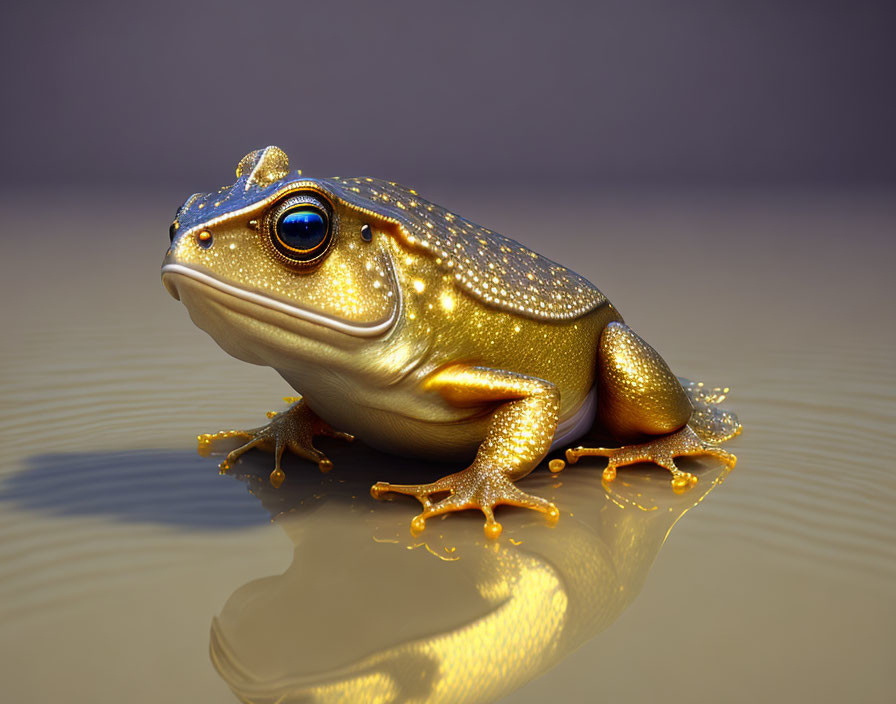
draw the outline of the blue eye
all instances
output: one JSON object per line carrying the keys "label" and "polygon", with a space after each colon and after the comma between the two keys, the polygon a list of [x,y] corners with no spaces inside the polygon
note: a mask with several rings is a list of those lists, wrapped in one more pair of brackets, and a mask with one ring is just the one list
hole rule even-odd
{"label": "blue eye", "polygon": [[271,241],[278,253],[294,264],[308,265],[317,261],[324,255],[332,239],[329,211],[323,203],[310,196],[301,196],[289,199],[273,210],[269,232]]}
{"label": "blue eye", "polygon": [[327,223],[325,217],[317,209],[306,207],[300,207],[282,214],[277,226],[277,235],[281,242],[291,250],[301,253],[312,251],[323,242],[327,234]]}

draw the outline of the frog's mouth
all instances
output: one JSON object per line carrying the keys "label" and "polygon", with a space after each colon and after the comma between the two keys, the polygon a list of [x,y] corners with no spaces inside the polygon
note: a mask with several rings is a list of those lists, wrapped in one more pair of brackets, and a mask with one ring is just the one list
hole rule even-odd
{"label": "frog's mouth", "polygon": [[180,263],[167,263],[162,266],[162,282],[166,289],[176,300],[180,300],[180,294],[177,287],[177,279],[182,276],[242,301],[293,317],[299,320],[316,324],[351,336],[368,338],[383,335],[393,327],[399,318],[402,305],[402,294],[390,257],[382,257],[382,263],[389,276],[389,282],[395,294],[391,312],[381,320],[362,323],[356,323],[319,311],[303,307],[254,291],[241,288],[223,281],[210,274]]}

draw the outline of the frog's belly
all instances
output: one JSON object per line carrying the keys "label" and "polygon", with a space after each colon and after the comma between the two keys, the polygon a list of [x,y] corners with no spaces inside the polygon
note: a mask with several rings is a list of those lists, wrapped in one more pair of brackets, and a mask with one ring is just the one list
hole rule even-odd
{"label": "frog's belly", "polygon": [[366,444],[388,453],[432,459],[461,460],[471,459],[487,432],[490,421],[491,410],[459,409],[448,407],[439,408],[399,394],[385,394],[374,399],[337,397],[312,393],[305,395],[307,403],[322,418],[335,428],[351,433]]}
{"label": "frog's belly", "polygon": [[[456,461],[470,461],[487,433],[495,406],[472,409],[461,409],[445,404],[437,404],[414,395],[403,394],[398,391],[367,396],[354,388],[354,393],[332,394],[333,388],[322,393],[323,389],[309,390],[306,385],[306,401],[317,414],[337,429],[352,433],[366,444],[389,453],[432,459]],[[596,410],[596,388],[592,389],[579,404],[559,420],[551,449],[569,444],[586,433],[593,423]]]}
{"label": "frog's belly", "polygon": [[427,421],[380,409],[365,409],[363,413],[352,419],[353,433],[365,443],[382,451],[406,456],[453,461],[470,461],[487,433],[490,417],[482,414],[451,422]]}

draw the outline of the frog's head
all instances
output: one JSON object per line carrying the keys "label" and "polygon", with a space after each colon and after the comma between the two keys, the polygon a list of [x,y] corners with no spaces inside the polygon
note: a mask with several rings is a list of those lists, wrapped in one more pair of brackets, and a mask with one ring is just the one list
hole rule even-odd
{"label": "frog's head", "polygon": [[351,204],[341,197],[339,179],[312,179],[290,170],[287,155],[275,146],[248,153],[236,167],[237,182],[210,194],[194,194],[180,207],[170,229],[171,244],[162,267],[162,280],[167,290],[186,305],[193,320],[231,354],[248,362],[271,365],[284,354],[301,354],[304,343],[306,354],[320,354],[334,346],[345,348],[387,334],[399,319],[402,299],[388,239],[381,232],[390,227],[373,211]]}

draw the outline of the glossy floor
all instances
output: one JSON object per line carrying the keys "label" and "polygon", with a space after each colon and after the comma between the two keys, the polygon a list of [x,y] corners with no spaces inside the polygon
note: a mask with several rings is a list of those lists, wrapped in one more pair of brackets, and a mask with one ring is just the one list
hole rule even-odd
{"label": "glossy floor", "polygon": [[8,702],[155,702],[302,701],[394,702],[695,701],[892,701],[896,639],[896,440],[896,333],[893,322],[896,205],[886,194],[607,196],[558,194],[546,199],[449,192],[431,197],[574,268],[595,282],[680,374],[734,387],[728,405],[740,415],[746,431],[729,446],[740,459],[730,476],[712,462],[684,462],[701,480],[689,494],[675,496],[662,473],[646,467],[622,473],[613,485],[602,486],[597,463],[583,462],[554,477],[542,468],[523,481],[526,488],[556,500],[563,516],[553,529],[526,512],[503,509],[504,535],[496,544],[482,539],[481,518],[471,514],[432,522],[417,540],[406,529],[417,508],[413,501],[373,502],[366,490],[374,480],[436,476],[445,469],[322,441],[337,467],[327,476],[291,457],[282,489],[268,486],[269,456],[252,453],[227,477],[194,452],[197,432],[256,425],[288,390],[273,372],[231,360],[197,329],[159,284],[158,269],[176,196],[62,194],[4,196],[0,276],[3,341],[0,362],[0,695]]}

